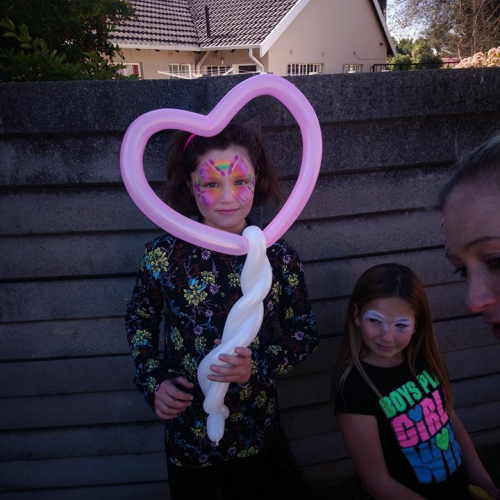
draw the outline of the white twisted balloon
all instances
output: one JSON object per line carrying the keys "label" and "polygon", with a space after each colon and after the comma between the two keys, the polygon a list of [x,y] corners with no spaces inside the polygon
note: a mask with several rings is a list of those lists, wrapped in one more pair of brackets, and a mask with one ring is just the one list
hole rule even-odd
{"label": "white twisted balloon", "polygon": [[248,251],[241,277],[242,297],[234,304],[229,313],[224,328],[221,343],[207,355],[200,363],[197,374],[199,382],[205,396],[203,408],[208,413],[207,424],[207,433],[212,442],[218,443],[224,434],[225,420],[229,414],[229,410],[224,404],[224,400],[229,384],[211,381],[206,377],[211,373],[210,365],[222,363],[218,358],[221,353],[235,355],[235,348],[240,346],[244,347],[248,346],[258,333],[263,319],[264,308],[263,301],[270,289],[272,282],[272,271],[266,252],[266,240],[263,231],[256,226],[249,226],[244,230],[243,235],[248,241]]}

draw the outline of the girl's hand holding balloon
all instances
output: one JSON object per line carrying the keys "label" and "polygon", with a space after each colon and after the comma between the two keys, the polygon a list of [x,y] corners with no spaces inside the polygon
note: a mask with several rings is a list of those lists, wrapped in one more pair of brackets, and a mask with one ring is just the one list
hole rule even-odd
{"label": "girl's hand holding balloon", "polygon": [[[210,373],[207,377],[211,381],[228,383],[233,382],[243,385],[247,384],[250,378],[252,365],[251,364],[251,360],[252,350],[247,347],[235,347],[235,355],[221,353],[217,358],[224,364],[212,364],[209,369],[214,373]],[[216,344],[220,345],[220,339],[216,339]]]}
{"label": "girl's hand holding balloon", "polygon": [[157,416],[164,420],[169,420],[175,418],[192,404],[193,397],[191,393],[185,391],[190,389],[195,385],[184,377],[179,376],[172,379],[166,380],[160,384],[155,394],[154,405],[154,410]]}

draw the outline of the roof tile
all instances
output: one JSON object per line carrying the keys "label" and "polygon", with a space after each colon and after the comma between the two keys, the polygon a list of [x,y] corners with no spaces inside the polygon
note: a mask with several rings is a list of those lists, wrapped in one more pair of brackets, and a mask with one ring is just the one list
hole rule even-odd
{"label": "roof tile", "polygon": [[111,37],[111,41],[120,45],[131,45],[144,46],[148,45],[163,46],[188,46],[199,45],[198,36],[192,19],[188,0],[128,0],[136,11],[133,19],[116,28]]}
{"label": "roof tile", "polygon": [[[134,19],[116,28],[112,35],[112,43],[142,46],[152,45],[160,47],[179,46],[197,46],[204,50],[216,47],[255,46],[260,45],[299,0],[128,0],[137,12]],[[209,30],[206,23],[205,6],[208,6]]]}

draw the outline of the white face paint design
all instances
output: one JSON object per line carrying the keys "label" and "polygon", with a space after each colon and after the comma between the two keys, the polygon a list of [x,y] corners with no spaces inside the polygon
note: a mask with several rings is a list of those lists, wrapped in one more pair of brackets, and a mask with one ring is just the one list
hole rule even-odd
{"label": "white face paint design", "polygon": [[[364,319],[374,322],[379,322],[382,326],[383,331],[388,331],[389,327],[388,321],[385,315],[375,310],[369,310],[365,312]],[[406,317],[401,317],[399,318],[395,318],[393,322],[390,326],[393,328],[408,328],[413,326],[413,319]]]}
{"label": "white face paint design", "polygon": [[366,348],[361,358],[364,361],[375,366],[391,367],[402,363],[404,359],[404,350],[408,347],[415,332],[417,320],[410,304],[406,301],[398,297],[390,297],[371,300],[361,311],[356,307],[354,320],[361,326],[359,332]]}

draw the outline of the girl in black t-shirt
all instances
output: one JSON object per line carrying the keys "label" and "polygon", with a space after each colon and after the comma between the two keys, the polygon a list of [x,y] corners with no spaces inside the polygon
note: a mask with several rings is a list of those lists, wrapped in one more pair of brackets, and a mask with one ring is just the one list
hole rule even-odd
{"label": "girl in black t-shirt", "polygon": [[369,269],[357,281],[349,301],[345,332],[334,375],[335,412],[345,444],[363,484],[373,498],[380,499],[414,500],[451,498],[455,500],[472,498],[470,484],[485,490],[495,499],[500,499],[500,490],[496,487],[482,464],[467,432],[452,407],[451,386],[446,366],[438,348],[429,306],[423,285],[411,269],[400,264],[382,264]]}

